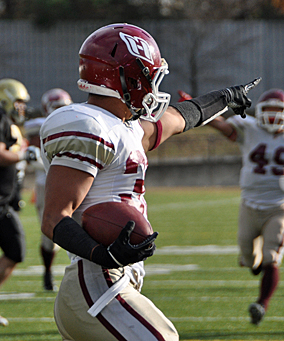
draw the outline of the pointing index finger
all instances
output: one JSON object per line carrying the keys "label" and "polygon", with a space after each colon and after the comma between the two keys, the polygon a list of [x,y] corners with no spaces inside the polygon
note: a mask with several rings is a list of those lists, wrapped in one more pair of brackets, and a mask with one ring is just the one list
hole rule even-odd
{"label": "pointing index finger", "polygon": [[253,81],[248,83],[245,85],[244,86],[244,90],[247,94],[249,90],[250,90],[259,84],[262,79],[263,78],[259,77],[253,80]]}

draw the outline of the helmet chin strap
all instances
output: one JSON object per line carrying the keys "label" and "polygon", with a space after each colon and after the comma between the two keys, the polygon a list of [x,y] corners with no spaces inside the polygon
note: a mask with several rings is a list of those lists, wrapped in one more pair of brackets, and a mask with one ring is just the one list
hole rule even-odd
{"label": "helmet chin strap", "polygon": [[120,80],[122,88],[123,94],[123,99],[125,102],[132,115],[132,117],[125,121],[132,121],[136,120],[140,118],[140,116],[144,114],[145,109],[142,109],[142,108],[137,111],[136,111],[132,108],[131,101],[131,97],[128,91],[125,78],[124,67],[122,66],[119,67]]}

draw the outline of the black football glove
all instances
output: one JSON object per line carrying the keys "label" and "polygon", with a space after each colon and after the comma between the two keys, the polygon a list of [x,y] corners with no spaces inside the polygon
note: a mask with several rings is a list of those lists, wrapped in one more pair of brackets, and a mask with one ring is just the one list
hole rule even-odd
{"label": "black football glove", "polygon": [[157,232],[154,233],[141,243],[136,245],[131,245],[129,241],[131,233],[134,229],[135,223],[131,221],[127,223],[116,240],[108,247],[99,244],[89,236],[87,232],[73,219],[70,217],[66,216],[54,227],[53,234],[53,241],[64,249],[81,257],[89,260],[106,268],[116,268],[144,260],[148,257],[152,256],[156,248],[154,242],[158,234]]}
{"label": "black football glove", "polygon": [[252,102],[251,101],[247,96],[248,91],[255,87],[257,85],[258,85],[261,80],[261,78],[257,78],[254,80],[244,85],[233,86],[222,90],[221,91],[226,97],[228,107],[232,108],[235,114],[239,115],[243,118],[246,118],[245,109],[250,107]]}
{"label": "black football glove", "polygon": [[153,255],[155,251],[156,247],[154,242],[159,233],[155,232],[145,240],[142,243],[134,245],[130,244],[130,236],[135,226],[135,222],[129,221],[120,233],[118,237],[107,249],[108,253],[112,258],[119,266],[123,266],[145,260],[147,258]]}

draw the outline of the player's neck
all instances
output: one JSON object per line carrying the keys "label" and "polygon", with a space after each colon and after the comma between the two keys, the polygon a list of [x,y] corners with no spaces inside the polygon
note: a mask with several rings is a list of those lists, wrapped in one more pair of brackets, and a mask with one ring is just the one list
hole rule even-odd
{"label": "player's neck", "polygon": [[112,97],[102,96],[90,94],[88,100],[88,104],[96,105],[97,106],[106,110],[110,112],[114,115],[119,118],[124,122],[127,119],[131,118],[132,116],[130,112],[125,103],[123,103],[120,99]]}

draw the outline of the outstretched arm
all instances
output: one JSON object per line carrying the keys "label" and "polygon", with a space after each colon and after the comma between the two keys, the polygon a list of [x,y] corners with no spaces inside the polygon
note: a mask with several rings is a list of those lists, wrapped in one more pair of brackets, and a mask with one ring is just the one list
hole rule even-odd
{"label": "outstretched arm", "polygon": [[144,135],[142,141],[144,149],[146,152],[154,149],[170,137],[176,134],[183,133],[185,126],[185,120],[181,115],[178,110],[172,107],[169,107],[158,122],[156,123],[144,120],[141,120],[141,125],[144,131]]}
{"label": "outstretched arm", "polygon": [[224,117],[220,116],[208,123],[208,125],[218,130],[225,136],[232,141],[236,141],[237,136],[237,132],[235,128],[224,119]]}
{"label": "outstretched arm", "polygon": [[6,144],[4,142],[0,142],[0,165],[1,167],[5,167],[16,163],[20,161],[20,154],[11,151],[6,148]]}
{"label": "outstretched arm", "polygon": [[6,167],[17,163],[20,161],[24,161],[24,160],[28,162],[37,160],[37,155],[35,155],[35,150],[31,147],[26,148],[26,150],[17,152],[11,151],[10,150],[6,148],[6,144],[4,142],[0,142],[0,167]]}
{"label": "outstretched arm", "polygon": [[251,107],[251,101],[247,96],[248,91],[256,86],[260,82],[261,78],[258,78],[253,81],[244,85],[235,86],[220,90],[210,92],[210,93],[188,100],[171,105],[166,111],[160,120],[156,124],[141,120],[141,123],[144,130],[144,136],[142,142],[146,152],[155,148],[171,136],[208,123],[223,114],[230,106],[235,113],[245,118],[245,109]]}

